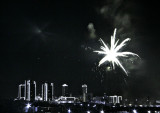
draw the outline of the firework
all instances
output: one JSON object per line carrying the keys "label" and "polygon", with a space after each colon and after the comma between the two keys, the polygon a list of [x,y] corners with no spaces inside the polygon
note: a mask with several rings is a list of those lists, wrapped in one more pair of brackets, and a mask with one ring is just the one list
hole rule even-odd
{"label": "firework", "polygon": [[106,62],[110,62],[112,64],[113,68],[114,70],[115,68],[115,64],[121,68],[126,74],[127,75],[128,75],[126,70],[121,63],[118,58],[120,57],[124,57],[124,58],[129,56],[130,55],[140,57],[136,54],[131,52],[121,52],[120,50],[125,46],[128,41],[130,41],[130,38],[127,38],[124,40],[119,44],[118,45],[119,40],[116,41],[116,28],[115,28],[113,36],[111,36],[111,42],[110,47],[106,45],[102,39],[100,37],[100,42],[102,42],[103,46],[100,47],[101,50],[99,51],[93,51],[96,52],[99,54],[103,54],[105,56],[99,61],[99,65],[97,66],[99,66],[104,63]]}

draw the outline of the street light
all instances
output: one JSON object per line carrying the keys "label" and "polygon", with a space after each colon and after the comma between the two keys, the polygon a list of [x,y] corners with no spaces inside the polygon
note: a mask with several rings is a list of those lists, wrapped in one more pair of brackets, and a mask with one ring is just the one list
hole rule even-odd
{"label": "street light", "polygon": [[31,106],[31,104],[29,103],[25,106],[28,108],[32,107]]}

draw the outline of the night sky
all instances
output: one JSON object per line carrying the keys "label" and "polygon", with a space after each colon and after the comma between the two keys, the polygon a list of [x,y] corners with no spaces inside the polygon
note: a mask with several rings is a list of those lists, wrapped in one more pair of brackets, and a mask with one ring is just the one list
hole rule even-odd
{"label": "night sky", "polygon": [[[139,0],[69,0],[45,0],[45,2],[41,2],[40,0],[22,0],[20,3],[15,1],[2,3],[0,9],[0,29],[1,27],[0,37],[0,97],[8,98],[13,97],[17,97],[18,93],[18,85],[28,79],[35,80],[40,85],[41,83],[46,81],[55,83],[55,95],[61,95],[61,85],[64,83],[68,84],[70,92],[74,95],[81,94],[81,84],[88,84],[88,92],[92,93],[95,95],[101,95],[105,92],[109,95],[117,94],[118,95],[122,95],[131,98],[144,98],[148,96],[155,98],[160,97],[160,62],[159,31],[160,33],[159,5],[155,1],[143,2]],[[110,43],[110,36],[113,34],[114,28],[117,28],[117,38],[121,41],[129,37],[131,40],[124,49],[138,54],[142,59],[138,59],[133,57],[120,60],[129,73],[128,77],[117,65],[115,70],[111,71],[106,70],[107,65],[103,65],[97,69],[98,62],[104,56],[97,55],[97,53],[93,53],[93,50],[99,49],[100,45],[99,38],[102,38],[106,43]]]}

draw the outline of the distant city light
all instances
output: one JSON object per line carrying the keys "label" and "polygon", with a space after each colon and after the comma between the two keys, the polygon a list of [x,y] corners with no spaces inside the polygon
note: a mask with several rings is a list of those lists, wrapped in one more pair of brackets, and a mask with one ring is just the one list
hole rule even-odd
{"label": "distant city light", "polygon": [[66,84],[61,85],[64,87],[69,86]]}
{"label": "distant city light", "polygon": [[28,108],[32,107],[31,106],[31,104],[29,103],[25,106]]}
{"label": "distant city light", "polygon": [[101,110],[100,113],[104,113],[104,110]]}
{"label": "distant city light", "polygon": [[137,113],[137,110],[135,109],[134,108],[133,113]]}
{"label": "distant city light", "polygon": [[96,107],[96,103],[95,105],[92,107]]}
{"label": "distant city light", "polygon": [[68,109],[68,113],[71,113],[71,111],[72,110]]}

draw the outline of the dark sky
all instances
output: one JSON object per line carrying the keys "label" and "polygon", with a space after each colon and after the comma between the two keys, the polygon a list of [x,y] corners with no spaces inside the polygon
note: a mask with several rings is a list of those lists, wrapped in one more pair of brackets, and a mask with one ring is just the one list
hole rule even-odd
{"label": "dark sky", "polygon": [[[17,97],[18,89],[18,84],[24,83],[24,80],[29,79],[35,80],[39,83],[47,81],[55,83],[55,91],[56,95],[61,95],[61,86],[63,83],[67,83],[71,92],[75,95],[81,93],[81,85],[85,83],[88,85],[88,92],[92,92],[95,95],[103,95],[103,91],[110,95],[116,94],[134,98],[146,97],[148,96],[156,98],[160,95],[160,64],[159,29],[160,24],[159,19],[159,4],[153,1],[146,2],[131,0],[130,1],[124,0],[70,0],[45,0],[45,2],[41,2],[40,0],[23,0],[20,2],[6,2],[1,4],[0,12],[0,26],[1,30],[0,35],[0,49],[1,53],[0,58],[0,96],[6,98],[13,97]],[[118,29],[117,36],[121,41],[125,38],[129,37],[132,39],[125,48],[125,50],[129,50],[139,54],[142,60],[131,58],[128,60],[134,60],[133,65],[127,61],[127,62],[122,59],[124,65],[129,73],[128,78],[123,71],[118,67],[113,71],[102,71],[107,67],[104,65],[97,70],[95,69],[98,62],[102,57],[92,52],[92,49],[99,49],[100,44],[98,40],[100,38],[104,39],[105,42],[110,41],[110,35],[112,35],[115,27]],[[89,36],[93,29],[86,29],[89,23],[93,24],[96,31],[94,34],[95,37]],[[127,83],[123,82],[125,77]]]}

